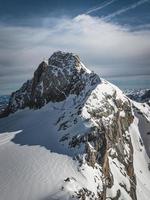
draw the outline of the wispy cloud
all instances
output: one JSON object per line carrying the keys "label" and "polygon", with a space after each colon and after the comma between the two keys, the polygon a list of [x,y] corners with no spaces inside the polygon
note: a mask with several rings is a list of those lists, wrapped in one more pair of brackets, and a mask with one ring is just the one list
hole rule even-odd
{"label": "wispy cloud", "polygon": [[[0,42],[1,46],[0,51],[0,92],[7,93],[18,88],[20,84],[32,76],[33,72],[44,57],[48,57],[55,51],[59,50],[72,52],[79,54],[84,63],[92,70],[96,71],[101,76],[118,76],[122,74],[124,75],[141,74],[150,74],[150,31],[140,32],[142,31],[133,32],[121,26],[113,24],[112,22],[105,22],[100,18],[87,15],[80,15],[72,19],[70,18],[56,20],[51,27],[45,26],[40,28],[32,27],[16,27],[14,26],[10,27],[0,26]],[[13,84],[14,88],[11,88]]]}
{"label": "wispy cloud", "polygon": [[94,12],[102,9],[108,6],[117,1],[118,0],[113,0],[109,1],[105,3],[104,3],[101,5],[95,8],[89,10],[84,14],[90,14]]}
{"label": "wispy cloud", "polygon": [[108,15],[105,17],[103,17],[103,20],[108,21],[117,16],[122,14],[123,13],[124,13],[130,10],[134,9],[139,6],[145,3],[149,2],[149,0],[141,0],[137,2],[133,4],[132,4],[129,6],[125,8],[119,10],[113,13]]}
{"label": "wispy cloud", "polygon": [[139,25],[137,26],[132,28],[131,26],[131,31],[133,28],[133,31],[150,31],[150,24],[141,24],[143,25]]}

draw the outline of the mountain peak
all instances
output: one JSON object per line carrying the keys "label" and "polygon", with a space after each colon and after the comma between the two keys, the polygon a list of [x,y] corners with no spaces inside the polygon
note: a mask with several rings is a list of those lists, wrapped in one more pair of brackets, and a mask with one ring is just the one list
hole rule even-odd
{"label": "mountain peak", "polygon": [[54,65],[60,67],[64,67],[65,65],[69,66],[67,65],[71,66],[76,64],[80,62],[80,60],[78,56],[73,54],[73,53],[58,51],[56,52],[55,52],[50,56],[48,64],[50,65]]}
{"label": "mountain peak", "polygon": [[83,72],[87,72],[90,73],[91,71],[86,68],[85,68],[80,59],[79,56],[72,53],[67,52],[57,51],[52,54],[48,60],[48,65],[50,66],[54,66],[60,68],[68,68],[70,70],[77,70],[79,73],[81,69]]}
{"label": "mountain peak", "polygon": [[35,108],[39,108],[43,106],[49,102],[58,102],[62,101],[67,98],[71,94],[78,95],[85,90],[87,86],[91,89],[100,83],[100,79],[98,75],[92,72],[85,67],[78,56],[72,53],[68,53],[60,51],[56,52],[48,59],[48,63],[44,62],[46,61],[41,62],[37,69],[35,70],[33,78],[25,83],[23,85],[20,89],[13,93],[12,93],[9,104],[6,114],[7,116],[9,113],[17,111],[18,109],[22,109],[26,107]]}

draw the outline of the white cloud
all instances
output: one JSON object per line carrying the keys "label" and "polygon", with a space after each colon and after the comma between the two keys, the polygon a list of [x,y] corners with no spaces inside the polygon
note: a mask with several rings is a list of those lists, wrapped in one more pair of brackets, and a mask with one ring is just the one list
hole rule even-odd
{"label": "white cloud", "polygon": [[105,2],[101,5],[91,9],[86,12],[85,14],[90,14],[96,11],[103,10],[101,9],[105,8],[110,5],[117,1],[118,0],[110,0],[112,1]]}
{"label": "white cloud", "polygon": [[[1,86],[4,91],[4,84],[8,89],[11,79],[13,83],[17,83],[21,74],[24,74],[24,79],[21,81],[25,81],[27,77],[30,78],[33,72],[44,57],[49,57],[54,51],[61,50],[74,52],[80,56],[83,61],[89,68],[94,70],[103,76],[137,74],[146,74],[150,73],[149,64],[150,66],[150,31],[142,31],[132,32],[127,28],[122,27],[118,25],[106,22],[97,17],[92,17],[88,15],[80,15],[72,19],[68,18],[56,19],[56,23],[52,23],[46,19],[46,26],[44,21],[44,27],[40,28],[18,27],[10,27],[0,26],[0,42],[1,46],[0,51],[0,77],[4,76]],[[7,84],[9,78],[8,86]]]}

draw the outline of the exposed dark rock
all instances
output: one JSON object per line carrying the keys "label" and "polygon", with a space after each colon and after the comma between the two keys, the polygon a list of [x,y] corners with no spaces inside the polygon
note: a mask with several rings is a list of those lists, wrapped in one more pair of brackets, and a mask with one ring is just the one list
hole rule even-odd
{"label": "exposed dark rock", "polygon": [[94,168],[96,161],[97,153],[95,149],[90,145],[91,144],[87,142],[85,148],[85,150],[87,154],[86,158],[87,162],[89,165],[90,166],[92,166]]}
{"label": "exposed dark rock", "polygon": [[49,102],[58,102],[62,101],[67,98],[69,94],[73,94],[78,95],[87,85],[91,86],[100,83],[99,76],[92,72],[90,74],[82,64],[78,56],[71,53],[65,53],[60,51],[54,53],[49,59],[48,64],[43,61],[38,67],[34,74],[33,78],[25,83],[24,83],[22,87],[11,95],[8,107],[6,108],[0,116],[1,117],[7,116],[10,113],[16,112],[19,109],[24,109],[25,107],[34,108],[40,108]]}

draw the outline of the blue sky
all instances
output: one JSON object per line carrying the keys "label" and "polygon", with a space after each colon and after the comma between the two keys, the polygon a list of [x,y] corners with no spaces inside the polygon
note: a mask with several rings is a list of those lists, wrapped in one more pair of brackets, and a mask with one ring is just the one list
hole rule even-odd
{"label": "blue sky", "polygon": [[[49,57],[53,52],[58,50],[69,51],[79,54],[82,60],[90,69],[95,71],[101,76],[113,80],[123,77],[130,77],[130,87],[132,87],[132,78],[138,82],[141,78],[139,87],[150,87],[150,83],[147,78],[150,74],[150,0],[75,0],[77,1],[69,0],[45,0],[41,1],[37,0],[15,0],[11,1],[5,0],[0,0],[0,94],[7,94],[20,87],[23,82],[32,77],[34,71],[42,60]],[[134,88],[136,83],[133,84]]]}
{"label": "blue sky", "polygon": [[[149,0],[85,0],[75,0],[77,1],[69,0],[42,0],[44,1],[38,0],[12,0],[14,1],[6,0],[0,0],[0,11],[1,23],[8,23],[13,25],[30,26],[41,26],[42,18],[53,17],[59,17],[66,16],[75,17],[78,15],[85,13],[92,15],[92,16],[105,17],[123,9],[130,8],[126,12],[122,12],[122,14],[117,15],[112,18],[111,21],[114,21],[123,25],[126,24],[134,25],[149,24],[150,20],[150,16],[149,12],[150,8],[150,4]],[[133,9],[131,8],[135,3],[135,6]],[[38,20],[41,19],[41,21]]]}

